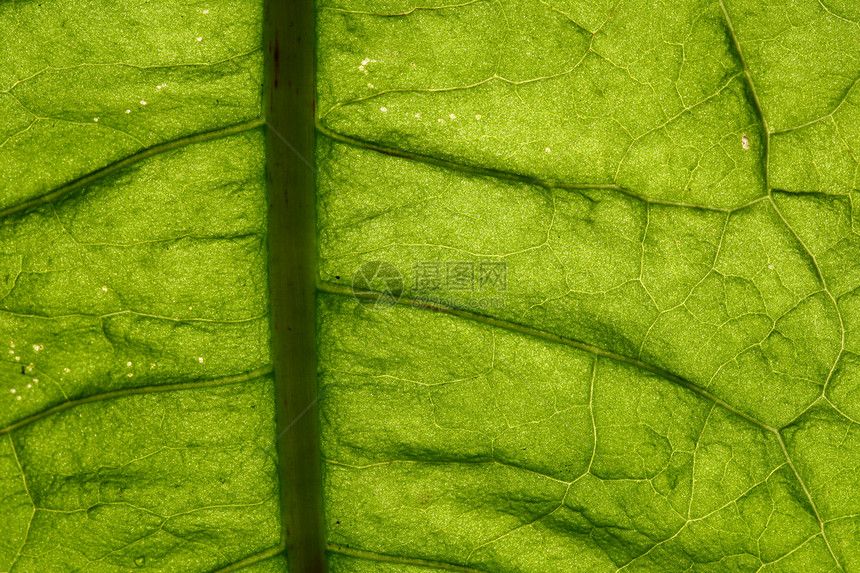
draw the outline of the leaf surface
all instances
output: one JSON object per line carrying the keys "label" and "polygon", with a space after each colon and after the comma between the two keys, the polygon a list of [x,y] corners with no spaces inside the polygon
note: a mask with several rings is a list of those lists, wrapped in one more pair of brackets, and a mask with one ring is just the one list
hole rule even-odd
{"label": "leaf surface", "polygon": [[[325,516],[332,573],[506,572],[860,572],[860,431],[860,241],[857,227],[860,12],[849,2],[683,1],[670,6],[643,2],[429,2],[322,0],[317,3],[317,338]],[[296,468],[278,467],[267,267],[266,134],[261,112],[263,3],[220,0],[208,3],[15,2],[0,4],[0,342],[0,571],[287,571],[280,531],[279,477]],[[380,303],[372,290],[386,290],[400,300]]]}
{"label": "leaf surface", "polygon": [[[856,466],[858,403],[858,242],[856,216],[858,110],[858,13],[847,3],[682,2],[667,6],[644,2],[411,3],[322,1],[319,13],[319,137],[320,299],[323,447],[329,538],[346,552],[369,563],[342,565],[349,571],[388,571],[372,559],[461,571],[701,571],[853,571],[860,567]],[[384,311],[345,299],[352,274],[373,259],[387,261],[403,274],[403,303]],[[506,271],[506,285],[488,283],[489,268]]]}
{"label": "leaf surface", "polygon": [[[228,1],[205,4],[73,2],[4,2],[0,8],[0,118],[0,330],[3,342],[0,393],[0,571],[213,571],[265,555],[279,544],[278,470],[274,453],[274,390],[269,357],[269,310],[266,269],[266,195],[264,134],[260,128],[262,64],[262,4]],[[285,570],[273,561],[268,570]]]}

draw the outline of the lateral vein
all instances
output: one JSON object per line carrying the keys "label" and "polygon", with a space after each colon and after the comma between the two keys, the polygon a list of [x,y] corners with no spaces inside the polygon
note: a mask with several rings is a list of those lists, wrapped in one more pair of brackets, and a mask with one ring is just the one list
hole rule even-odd
{"label": "lateral vein", "polygon": [[719,0],[719,5],[723,15],[725,23],[744,73],[745,79],[751,93],[755,108],[764,131],[765,140],[764,159],[764,167],[765,185],[770,191],[769,167],[770,149],[770,141],[771,131],[762,109],[761,103],[744,56],[742,49],[731,19],[726,8],[723,0]]}
{"label": "lateral vein", "polygon": [[171,384],[144,386],[103,393],[62,403],[32,415],[0,429],[0,435],[7,434],[38,420],[58,412],[84,404],[101,401],[133,395],[166,392],[229,385],[243,382],[272,373],[272,367],[269,365],[264,367],[236,375],[196,381]]}
{"label": "lateral vein", "polygon": [[[600,356],[628,364],[656,375],[668,381],[685,388],[697,394],[768,432],[777,433],[777,429],[759,420],[747,413],[731,405],[715,395],[685,379],[651,364],[580,341],[563,337],[530,327],[461,309],[443,306],[434,302],[423,301],[416,298],[404,297],[399,300],[398,304],[411,307],[440,312],[515,332],[562,344]],[[379,294],[369,291],[356,291],[346,286],[323,282],[318,284],[318,289],[323,292],[346,296],[354,296],[358,298],[375,299]]]}
{"label": "lateral vein", "polygon": [[462,573],[487,573],[484,571],[476,568],[460,566],[445,562],[426,560],[396,556],[357,549],[335,544],[327,543],[327,549],[331,552],[373,561],[416,566],[420,567],[431,568]]}
{"label": "lateral vein", "polygon": [[518,182],[550,189],[583,190],[593,189],[613,191],[645,203],[724,213],[730,213],[742,210],[767,198],[766,194],[741,204],[729,208],[670,201],[641,196],[630,190],[612,183],[602,184],[588,184],[568,183],[544,180],[515,173],[460,163],[431,156],[408,153],[401,150],[386,148],[371,142],[346,136],[327,128],[318,122],[316,128],[320,133],[338,142],[346,145],[444,168],[450,170],[493,178],[505,181]]}
{"label": "lateral vein", "polygon": [[239,570],[253,564],[278,555],[285,551],[285,546],[281,544],[253,555],[222,568],[219,568],[211,573],[228,573]]}
{"label": "lateral vein", "polygon": [[0,219],[24,210],[51,202],[73,191],[102,178],[107,175],[145,159],[170,150],[179,148],[192,144],[220,138],[250,130],[265,124],[261,117],[256,119],[211,131],[196,134],[156,145],[138,152],[76,179],[57,188],[39,197],[28,200],[0,211]]}
{"label": "lateral vein", "polygon": [[776,435],[785,458],[789,466],[794,474],[806,497],[810,505],[814,515],[819,524],[822,538],[833,560],[840,571],[845,571],[837,557],[828,539],[825,531],[824,522],[821,517],[816,505],[804,481],[795,466],[781,435],[778,431]]}

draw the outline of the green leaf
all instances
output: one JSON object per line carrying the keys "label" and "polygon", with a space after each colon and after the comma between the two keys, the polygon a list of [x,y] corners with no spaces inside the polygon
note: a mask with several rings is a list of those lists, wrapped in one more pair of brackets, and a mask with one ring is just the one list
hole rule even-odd
{"label": "green leaf", "polygon": [[[860,448],[860,337],[860,241],[856,225],[860,12],[848,2],[619,2],[410,3],[326,0],[318,12],[318,187],[320,274],[319,321],[326,515],[330,541],[353,561],[332,560],[345,571],[406,571],[409,563],[456,571],[733,572],[859,571],[860,567],[860,483],[855,476]],[[387,309],[348,300],[350,279],[370,261],[386,261],[404,276],[402,305]],[[492,267],[506,272],[506,289],[486,281]]]}
{"label": "green leaf", "polygon": [[3,345],[0,382],[0,571],[211,571],[273,554],[280,544],[278,469],[273,449],[275,396],[270,362],[266,251],[265,135],[260,126],[262,67],[262,3],[226,0],[204,5],[167,2],[6,2],[0,5],[0,292],[0,331]]}
{"label": "green leaf", "polygon": [[[0,571],[305,572],[286,560],[315,551],[289,542],[312,537],[281,530],[296,519],[281,512],[314,491],[289,489],[313,474],[313,446],[301,463],[297,449],[316,423],[321,428],[323,512],[302,517],[326,526],[328,569],[334,573],[759,572],[860,572],[860,220],[856,214],[860,125],[860,11],[848,0],[628,2],[404,2],[400,0],[319,0],[316,7],[316,153],[302,158],[304,119],[290,110],[287,87],[309,81],[284,42],[276,50],[263,39],[308,37],[265,16],[262,2],[29,2],[0,3],[0,525]],[[299,352],[277,322],[312,311],[289,286],[303,268],[282,264],[282,238],[317,256],[315,327],[319,414],[303,398],[314,353]],[[316,242],[308,216],[296,227],[269,224],[295,203],[279,202],[267,217],[268,197],[300,197],[308,161],[316,166]]]}

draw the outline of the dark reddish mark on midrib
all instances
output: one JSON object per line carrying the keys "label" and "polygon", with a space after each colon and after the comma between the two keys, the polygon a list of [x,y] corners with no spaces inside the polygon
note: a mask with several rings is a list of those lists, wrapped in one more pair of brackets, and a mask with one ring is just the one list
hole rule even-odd
{"label": "dark reddish mark on midrib", "polygon": [[276,36],[273,57],[273,67],[274,87],[277,88],[278,87],[279,67],[279,47],[277,37],[277,31]]}

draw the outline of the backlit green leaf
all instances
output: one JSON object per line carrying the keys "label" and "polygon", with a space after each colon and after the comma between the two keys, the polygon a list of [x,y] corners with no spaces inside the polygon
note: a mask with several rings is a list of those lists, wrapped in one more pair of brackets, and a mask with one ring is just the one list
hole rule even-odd
{"label": "backlit green leaf", "polygon": [[[484,573],[860,572],[860,217],[856,213],[860,127],[860,10],[849,1],[684,0],[676,3],[530,0],[408,3],[401,0],[319,0],[316,5],[316,155],[267,166],[267,142],[290,140],[268,126],[263,61],[279,52],[264,45],[265,11],[261,1],[27,2],[0,4],[0,571],[286,572],[292,548],[282,539],[281,490],[303,468],[279,462],[274,441],[292,422],[276,419],[278,388],[272,366],[268,261],[267,170],[315,168],[317,208],[316,338],[327,559],[332,573]],[[280,63],[281,83],[299,73]]]}

